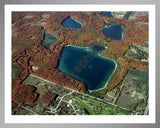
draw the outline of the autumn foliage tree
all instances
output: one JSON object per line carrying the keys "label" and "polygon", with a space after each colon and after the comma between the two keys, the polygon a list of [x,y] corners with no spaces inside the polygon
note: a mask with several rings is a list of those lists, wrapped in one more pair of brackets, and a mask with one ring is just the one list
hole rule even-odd
{"label": "autumn foliage tree", "polygon": [[33,87],[21,84],[17,86],[15,86],[17,87],[12,90],[12,99],[14,102],[15,103],[20,104],[18,105],[23,105],[23,103],[27,103],[30,104],[34,103],[34,102],[37,98],[38,94],[37,96],[37,93],[35,93],[35,88]]}

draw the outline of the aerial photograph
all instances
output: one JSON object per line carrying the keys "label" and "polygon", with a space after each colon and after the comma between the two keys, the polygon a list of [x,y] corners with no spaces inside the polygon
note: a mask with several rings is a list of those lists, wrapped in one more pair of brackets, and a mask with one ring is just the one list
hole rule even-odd
{"label": "aerial photograph", "polygon": [[149,115],[149,30],[149,11],[12,11],[12,23],[11,66],[11,77],[12,81],[11,90],[12,90],[11,105],[12,115],[95,115]]}

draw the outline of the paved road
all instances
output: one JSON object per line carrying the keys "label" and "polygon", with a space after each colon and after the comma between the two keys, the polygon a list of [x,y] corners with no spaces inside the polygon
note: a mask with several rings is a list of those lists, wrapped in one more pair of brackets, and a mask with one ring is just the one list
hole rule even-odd
{"label": "paved road", "polygon": [[59,106],[64,97],[73,93],[74,91],[73,89],[73,91],[64,95],[59,99],[61,99],[58,104],[57,107],[53,110],[56,110]]}
{"label": "paved road", "polygon": [[64,100],[61,101],[68,103],[68,105],[69,103],[75,112],[77,116],[78,115],[79,115],[72,104]]}
{"label": "paved road", "polygon": [[31,110],[23,106],[21,107],[29,111],[35,115],[39,115],[38,114]]}

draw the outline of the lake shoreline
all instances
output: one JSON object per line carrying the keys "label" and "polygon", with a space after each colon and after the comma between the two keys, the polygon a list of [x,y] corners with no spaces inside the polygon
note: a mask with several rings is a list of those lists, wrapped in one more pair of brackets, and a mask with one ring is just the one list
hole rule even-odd
{"label": "lake shoreline", "polygon": [[[92,90],[88,89],[89,92],[92,92],[101,90],[107,87],[108,84],[111,79],[111,78],[114,74],[116,70],[118,65],[117,66],[117,62],[113,59],[109,58],[105,58],[104,56],[100,55],[100,53],[98,53],[97,56],[103,58],[103,59],[107,59],[113,61],[115,65],[115,67],[112,73],[108,79],[105,83],[103,87],[98,89],[94,89]],[[87,52],[87,50],[90,46],[86,47],[71,45],[67,45],[64,47],[69,47],[69,46],[77,48],[82,48],[86,49]],[[104,47],[106,49],[109,47]],[[83,82],[83,81],[82,80],[82,82]],[[85,82],[84,81],[84,83],[85,83]]]}

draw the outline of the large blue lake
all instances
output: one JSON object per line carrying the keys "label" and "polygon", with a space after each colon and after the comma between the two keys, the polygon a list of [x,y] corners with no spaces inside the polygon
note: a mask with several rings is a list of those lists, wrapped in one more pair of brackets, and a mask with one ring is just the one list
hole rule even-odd
{"label": "large blue lake", "polygon": [[50,49],[50,48],[54,42],[55,43],[57,40],[57,38],[51,34],[50,33],[46,33],[44,38],[44,42],[43,40],[42,44],[45,48]]}
{"label": "large blue lake", "polygon": [[105,11],[107,12],[103,12],[102,11],[101,16],[104,16],[113,17],[111,12],[109,11]]}
{"label": "large blue lake", "polygon": [[87,87],[89,90],[93,90],[103,88],[111,76],[116,66],[116,64],[112,60],[101,57],[98,54],[99,51],[104,49],[104,48],[97,46],[93,46],[86,48],[81,48],[70,46],[66,46],[63,50],[61,56],[58,67],[57,69],[62,72],[67,74],[77,79],[82,81],[87,84]]}
{"label": "large blue lake", "polygon": [[121,40],[122,38],[122,34],[123,32],[121,28],[121,25],[111,25],[113,26],[106,27],[102,29],[103,34],[106,36],[111,38],[112,39],[117,40]]}
{"label": "large blue lake", "polygon": [[68,28],[75,28],[80,29],[82,27],[80,23],[74,20],[70,17],[69,17],[63,21],[62,24],[64,26]]}

